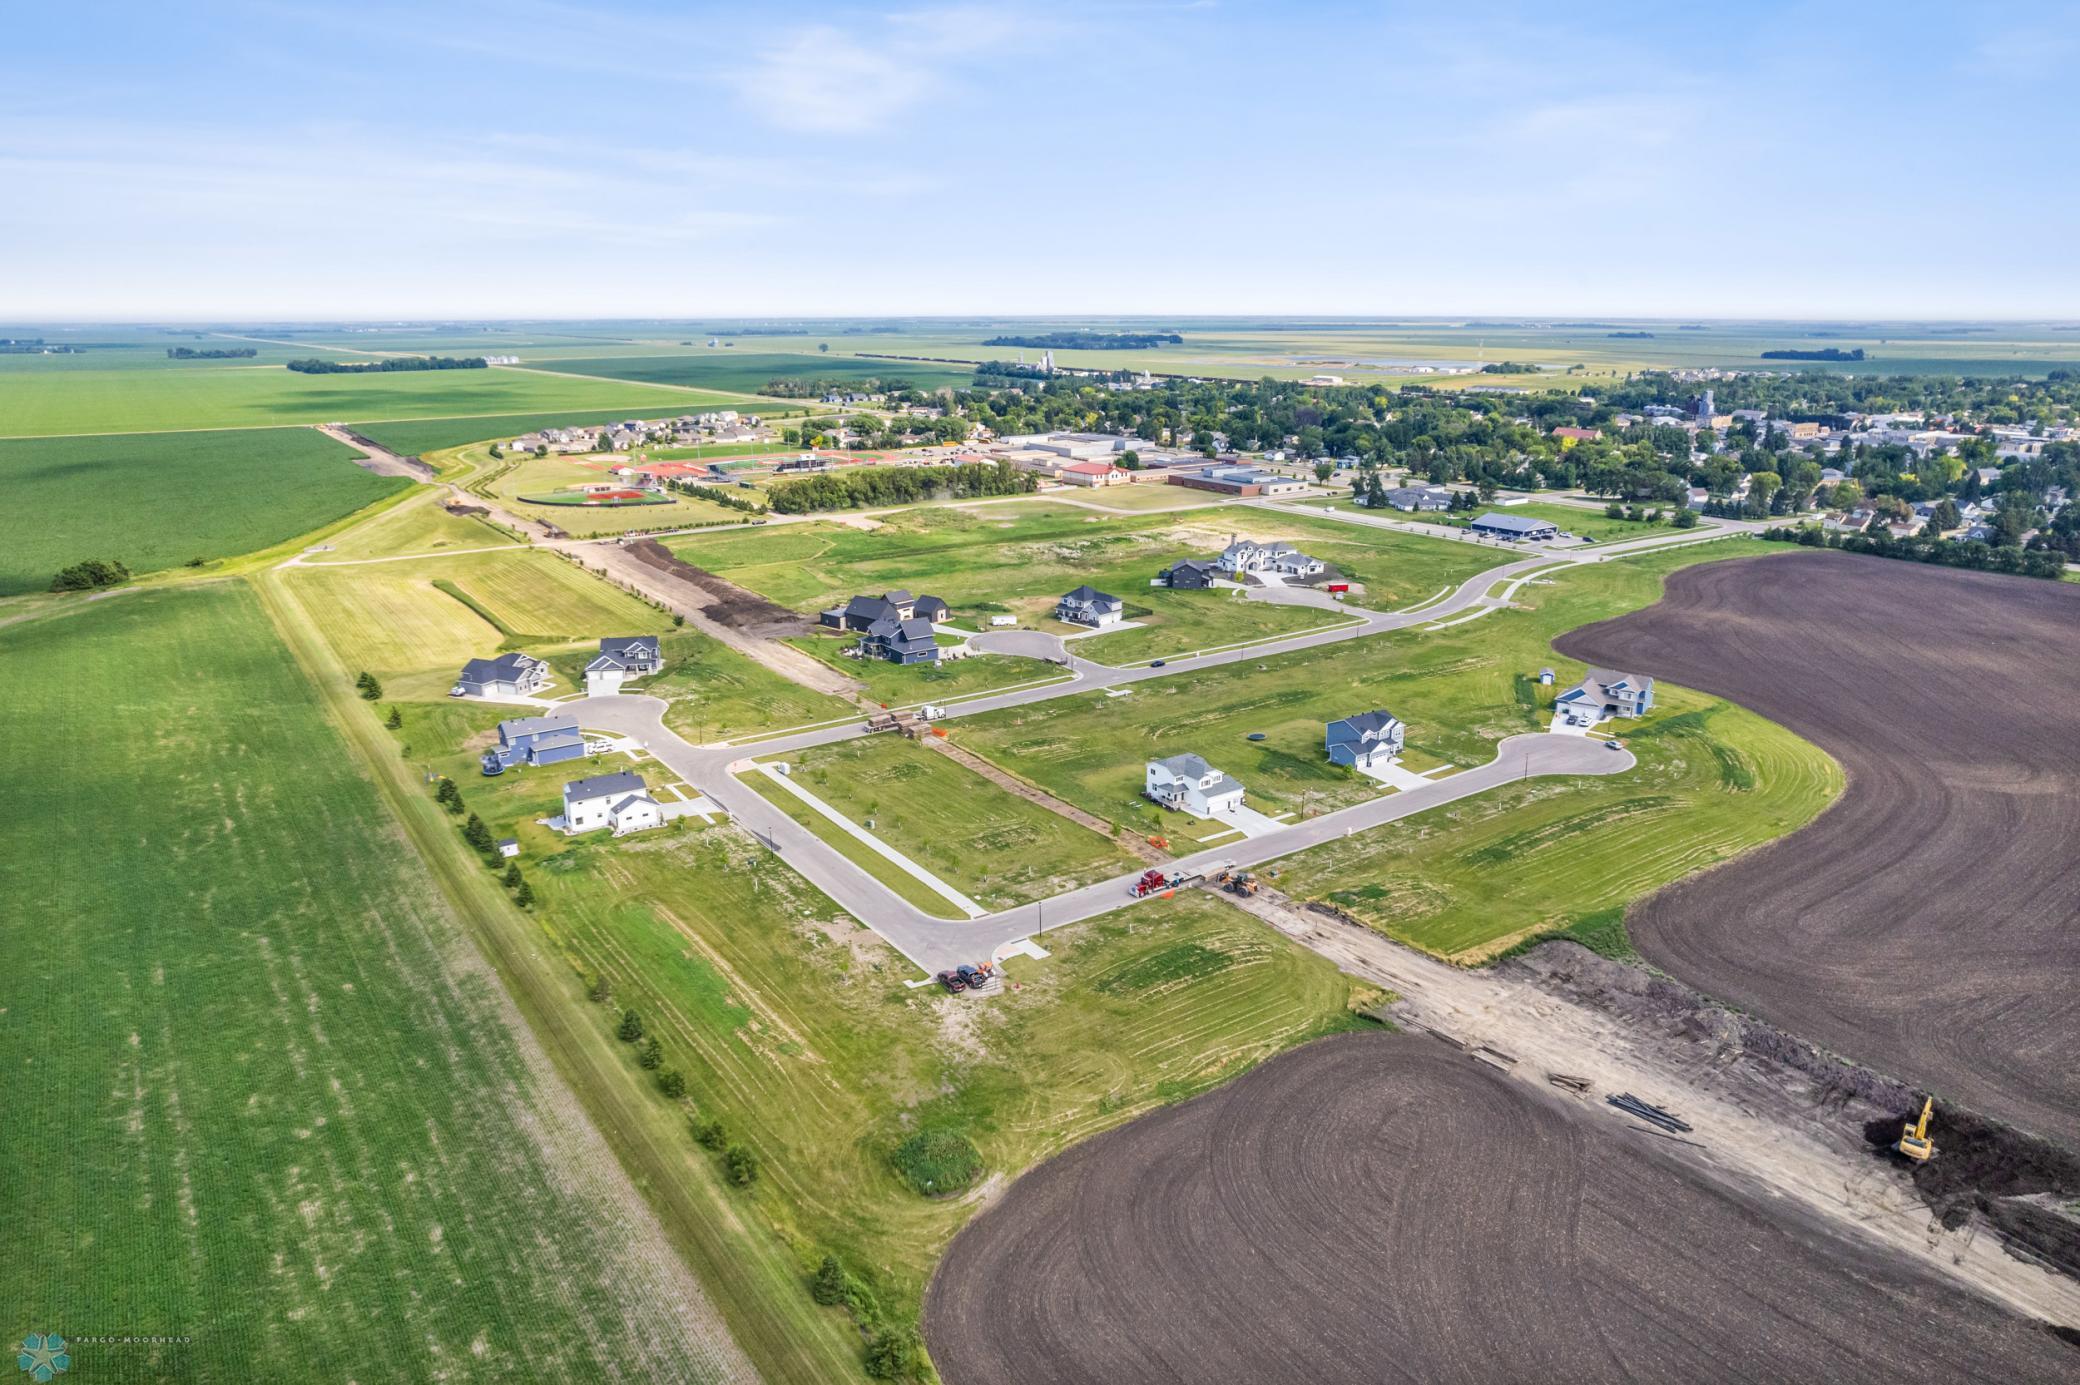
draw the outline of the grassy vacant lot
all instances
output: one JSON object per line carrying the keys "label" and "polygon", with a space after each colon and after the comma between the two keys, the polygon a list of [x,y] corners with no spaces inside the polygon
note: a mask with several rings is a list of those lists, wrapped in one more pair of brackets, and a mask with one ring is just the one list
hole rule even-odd
{"label": "grassy vacant lot", "polygon": [[85,369],[10,372],[0,393],[0,436],[124,432],[200,428],[262,427],[355,419],[448,418],[459,415],[617,409],[652,413],[681,412],[706,402],[708,397],[634,383],[591,380],[500,368],[369,375],[302,375],[276,365],[204,362],[160,370]]}
{"label": "grassy vacant lot", "polygon": [[[668,699],[665,723],[686,738],[699,742],[724,740],[754,732],[805,725],[859,714],[856,707],[840,699],[800,686],[713,639],[689,631],[666,634],[663,645],[666,666],[661,674],[631,685],[631,690]],[[587,650],[555,660],[573,687],[583,687],[582,668],[593,652]]]}
{"label": "grassy vacant lot", "polygon": [[1079,651],[1096,658],[1137,659],[1330,623],[1334,614],[1303,607],[1272,607],[1219,595],[1150,588],[1149,580],[1176,558],[1214,554],[1232,533],[1293,540],[1367,583],[1366,603],[1391,607],[1419,600],[1505,559],[1491,550],[1303,516],[1242,509],[1110,517],[1045,500],[970,507],[933,507],[896,512],[852,523],[816,522],[756,533],[689,536],[669,545],[684,559],[803,612],[826,608],[855,593],[876,593],[898,587],[942,597],[971,625],[980,617],[1008,611],[1035,623],[1047,620],[1060,593],[1086,582],[1119,596],[1148,628],[1108,637]]}
{"label": "grassy vacant lot", "polygon": [[[1137,862],[1105,837],[1002,789],[966,767],[921,744],[885,734],[789,754],[799,784],[857,824],[872,819],[876,836],[986,908],[1000,909],[1061,893],[1132,869]],[[947,912],[942,900],[932,912]]]}
{"label": "grassy vacant lot", "polygon": [[311,562],[334,562],[351,559],[437,553],[516,544],[517,538],[482,518],[451,514],[445,507],[447,492],[429,488],[327,540],[329,547],[325,553],[311,555]]}
{"label": "grassy vacant lot", "polygon": [[512,549],[411,561],[305,566],[287,570],[301,598],[325,611],[327,636],[350,665],[374,673],[394,696],[418,699],[443,695],[463,661],[517,647],[542,657],[563,646],[607,636],[655,632],[667,621],[659,612],[574,565],[545,552]]}
{"label": "grassy vacant lot", "polygon": [[103,1331],[192,1337],[186,1344],[74,1344],[74,1373],[104,1379],[492,1379],[528,1374],[714,1378],[719,1330],[697,1289],[468,944],[246,588],[230,584],[134,594],[0,632],[0,660],[15,678],[6,710],[11,776],[38,786],[36,812],[0,815],[0,1007],[10,1034],[0,1096],[10,1114],[0,1145],[17,1222],[0,1268],[0,1296],[21,1323],[81,1336]]}
{"label": "grassy vacant lot", "polygon": [[927,363],[864,360],[835,356],[742,352],[736,349],[695,349],[680,353],[558,359],[542,363],[545,368],[572,374],[757,394],[773,379],[861,380],[871,378],[887,381],[901,380],[926,390],[950,385],[964,388],[972,382],[973,370]]}
{"label": "grassy vacant lot", "polygon": [[87,558],[115,558],[139,573],[168,569],[197,557],[212,559],[252,552],[322,526],[410,485],[406,480],[375,475],[353,464],[355,452],[310,429],[274,429],[0,440],[0,484],[8,499],[0,525],[0,595],[46,588],[56,570]]}
{"label": "grassy vacant lot", "polygon": [[[1680,564],[1763,552],[1758,543],[1723,541],[1663,555],[1575,568],[1518,594],[1525,611],[1503,611],[1435,633],[1414,630],[1142,685],[1127,698],[1077,697],[965,719],[951,728],[959,743],[1102,817],[1187,842],[1207,829],[1138,797],[1146,758],[1193,750],[1245,783],[1251,804],[1267,812],[1325,810],[1376,796],[1379,784],[1325,762],[1321,738],[1326,720],[1380,706],[1405,720],[1413,759],[1459,765],[1485,762],[1502,736],[1546,727],[1553,689],[1539,689],[1531,677],[1542,664],[1560,669],[1562,689],[1582,667],[1551,654],[1550,640],[1568,629],[1653,602],[1665,572]],[[1788,733],[1727,704],[1663,684],[1655,716],[1625,733],[1642,766],[1612,780],[1554,781],[1486,796],[1299,858],[1285,867],[1298,893],[1336,896],[1357,913],[1426,948],[1453,954],[1532,928],[1562,925],[1792,829],[1820,811],[1840,786],[1828,757]],[[1505,811],[1519,801],[1541,805],[1525,815]]]}

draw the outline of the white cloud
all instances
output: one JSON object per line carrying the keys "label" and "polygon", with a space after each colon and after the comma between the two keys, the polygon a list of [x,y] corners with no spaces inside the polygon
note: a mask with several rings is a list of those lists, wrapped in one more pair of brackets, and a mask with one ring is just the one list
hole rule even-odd
{"label": "white cloud", "polygon": [[901,113],[952,88],[967,64],[1035,43],[1059,28],[1059,23],[1020,9],[975,6],[953,6],[883,14],[869,27],[849,29],[825,22],[799,27],[756,54],[729,81],[750,110],[769,123],[793,131],[823,134],[861,133],[881,128]]}

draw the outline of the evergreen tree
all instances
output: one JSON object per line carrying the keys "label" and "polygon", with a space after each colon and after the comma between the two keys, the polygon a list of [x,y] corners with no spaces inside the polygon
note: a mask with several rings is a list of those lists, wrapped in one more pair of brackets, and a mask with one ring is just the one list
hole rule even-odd
{"label": "evergreen tree", "polygon": [[364,700],[377,701],[382,697],[382,689],[378,680],[370,673],[363,671],[357,677],[356,684],[359,694]]}
{"label": "evergreen tree", "polygon": [[527,908],[531,907],[536,900],[530,884],[523,880],[517,888],[514,894],[515,901],[520,907]]}
{"label": "evergreen tree", "polygon": [[661,1093],[668,1099],[677,1101],[685,1096],[686,1084],[683,1074],[678,1069],[668,1069],[659,1074],[658,1086]]}
{"label": "evergreen tree", "polygon": [[643,1025],[638,1013],[632,1009],[624,1010],[621,1023],[617,1031],[617,1037],[624,1043],[635,1043],[643,1037]]}
{"label": "evergreen tree", "polygon": [[826,1306],[834,1306],[844,1302],[846,1297],[845,1273],[841,1263],[834,1254],[826,1254],[812,1282],[811,1296],[816,1303]]}
{"label": "evergreen tree", "polygon": [[661,1042],[653,1036],[644,1048],[639,1059],[640,1066],[646,1070],[654,1071],[662,1067],[664,1057]]}
{"label": "evergreen tree", "polygon": [[459,814],[463,809],[463,801],[456,783],[452,779],[442,778],[436,790],[436,799],[452,814]]}
{"label": "evergreen tree", "polygon": [[603,1003],[611,997],[611,987],[608,979],[604,973],[599,973],[596,977],[588,993],[589,998],[596,1003]]}
{"label": "evergreen tree", "polygon": [[502,883],[508,888],[516,888],[523,883],[523,877],[521,869],[517,863],[511,863],[507,868],[502,878]]}
{"label": "evergreen tree", "polygon": [[403,724],[401,709],[393,706],[390,710],[384,724],[388,730],[400,730]]}

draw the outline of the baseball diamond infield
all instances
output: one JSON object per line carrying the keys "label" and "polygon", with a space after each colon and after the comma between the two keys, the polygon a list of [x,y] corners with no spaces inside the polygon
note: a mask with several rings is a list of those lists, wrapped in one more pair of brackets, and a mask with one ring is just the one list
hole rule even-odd
{"label": "baseball diamond infield", "polygon": [[1769,1210],[1701,1183],[1654,1148],[1655,1137],[1513,1083],[1432,1038],[1359,1033],[1318,1042],[1271,1061],[1227,1087],[1143,1118],[1071,1150],[1024,1177],[956,1239],[928,1289],[924,1326],[934,1361],[950,1385],[1209,1380],[1326,1382],[1556,1380],[1894,1381],[1903,1377],[2017,1383],[2073,1378],[2080,1351],[2040,1328],[1772,1205]]}
{"label": "baseball diamond infield", "polygon": [[1631,910],[1630,934],[1645,957],[1694,986],[1850,1057],[2074,1147],[2080,1140],[2080,687],[2080,587],[1833,553],[1803,551],[1678,570],[1658,605],[1570,633],[1556,643],[1567,656],[1638,670],[1730,699],[1809,738],[1843,763],[1848,785],[1837,804],[1795,835],[1666,889]]}

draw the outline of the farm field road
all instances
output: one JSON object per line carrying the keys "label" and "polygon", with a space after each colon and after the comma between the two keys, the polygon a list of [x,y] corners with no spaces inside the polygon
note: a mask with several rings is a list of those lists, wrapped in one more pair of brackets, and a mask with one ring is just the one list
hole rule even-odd
{"label": "farm field road", "polygon": [[2047,1331],[1824,1230],[1697,1183],[1616,1119],[1525,1090],[1429,1037],[1359,1034],[1320,1041],[1270,1061],[1227,1087],[1144,1117],[1035,1169],[957,1237],[929,1287],[924,1326],[934,1361],[949,1385],[1206,1380],[1323,1382],[1556,1380],[1889,1381],[1899,1378],[2025,1382],[2072,1379],[2080,1353]]}
{"label": "farm field road", "polygon": [[1845,765],[1848,788],[1834,807],[1790,838],[1666,889],[1635,907],[1628,920],[1634,942],[1651,961],[1696,986],[1841,1053],[2075,1147],[2080,1140],[2080,877],[2071,856],[2080,834],[2080,705],[2072,685],[2080,663],[2080,591],[2066,584],[1926,567],[1893,560],[1803,550],[1676,571],[1659,605],[1572,632],[1555,643],[1562,654],[1650,674],[1730,699],[1807,737]]}

